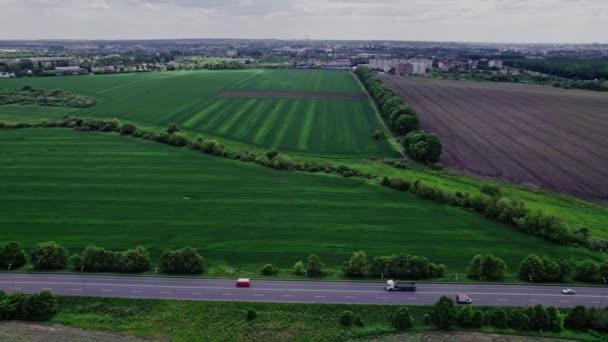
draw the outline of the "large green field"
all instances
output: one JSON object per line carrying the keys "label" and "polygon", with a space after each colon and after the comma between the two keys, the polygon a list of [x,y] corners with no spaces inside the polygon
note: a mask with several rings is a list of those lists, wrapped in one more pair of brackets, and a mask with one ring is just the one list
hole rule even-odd
{"label": "large green field", "polygon": [[117,135],[113,133],[81,132],[64,129],[5,129],[0,132],[0,242],[21,241],[28,249],[41,241],[56,240],[75,252],[92,243],[115,250],[144,245],[156,258],[164,249],[190,245],[199,249],[211,265],[227,265],[246,268],[257,268],[268,262],[286,268],[311,253],[317,253],[335,270],[355,250],[365,250],[371,256],[404,253],[427,256],[433,261],[447,264],[450,272],[462,272],[474,254],[491,252],[505,259],[512,271],[516,270],[519,261],[529,253],[538,253],[560,258],[590,258],[598,260],[599,255],[584,249],[557,245],[518,232],[512,228],[463,210],[422,200],[408,193],[399,192],[360,180],[327,175],[278,171],[250,164],[202,154],[186,149]]}
{"label": "large green field", "polygon": [[[252,98],[216,97],[217,92],[232,90],[323,92],[359,93],[364,91],[352,75],[343,71],[313,70],[244,70],[231,71],[170,72],[87,76],[9,79],[0,81],[0,88],[15,88],[30,84],[35,88],[53,89],[58,88],[94,97],[99,101],[94,107],[68,111],[74,115],[89,117],[116,118],[144,125],[163,127],[174,122],[184,129],[232,142],[241,143],[263,148],[275,148],[295,154],[347,157],[395,156],[395,152],[388,142],[373,140],[372,133],[383,126],[368,99]],[[42,109],[31,107],[20,108],[0,106],[0,119],[13,119],[16,114],[32,111],[41,116],[56,116],[66,113],[55,108]]]}

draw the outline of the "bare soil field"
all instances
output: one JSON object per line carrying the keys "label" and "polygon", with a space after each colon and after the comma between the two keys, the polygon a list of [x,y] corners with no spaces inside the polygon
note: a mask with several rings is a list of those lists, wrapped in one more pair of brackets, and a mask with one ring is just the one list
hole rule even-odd
{"label": "bare soil field", "polygon": [[363,99],[368,97],[366,93],[352,93],[330,92],[298,92],[276,91],[224,91],[217,94],[218,97],[241,97],[264,98],[311,98],[346,99]]}
{"label": "bare soil field", "polygon": [[441,162],[451,168],[469,174],[565,193],[604,204],[608,203],[608,93],[561,89],[542,86],[483,82],[431,80],[386,75],[382,77],[385,83],[416,109],[419,114],[422,128],[438,134],[444,146]]}
{"label": "bare soil field", "polygon": [[25,342],[71,342],[75,341],[82,342],[97,342],[101,341],[108,342],[143,342],[145,340],[130,336],[107,332],[85,330],[53,324],[42,324],[26,322],[8,321],[0,322],[0,341]]}
{"label": "bare soil field", "polygon": [[549,338],[517,336],[481,333],[473,332],[432,332],[430,333],[413,333],[391,335],[372,340],[374,342],[567,342],[568,340]]}

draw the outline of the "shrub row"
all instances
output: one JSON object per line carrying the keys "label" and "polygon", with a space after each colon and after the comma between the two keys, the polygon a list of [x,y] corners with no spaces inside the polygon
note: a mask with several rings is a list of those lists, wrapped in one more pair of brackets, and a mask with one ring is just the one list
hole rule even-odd
{"label": "shrub row", "polygon": [[[442,145],[436,134],[429,134],[419,130],[419,122],[418,117],[414,109],[403,102],[404,101],[389,88],[383,84],[381,80],[370,68],[358,67],[354,72],[371,96],[377,107],[383,120],[392,133],[399,137],[403,137],[400,141],[409,157],[416,161],[428,164],[437,163],[442,151]],[[382,136],[376,131],[374,135],[375,140]]]}
{"label": "shrub row", "polygon": [[250,151],[240,151],[232,150],[226,146],[214,140],[206,140],[201,137],[192,138],[180,131],[175,124],[171,124],[165,132],[157,133],[140,129],[132,124],[121,124],[117,119],[107,120],[85,119],[67,116],[57,120],[38,123],[17,123],[9,124],[0,122],[0,128],[35,128],[39,127],[52,128],[71,128],[81,131],[96,131],[117,132],[121,134],[158,142],[179,147],[186,147],[207,154],[248,162],[253,162],[259,165],[279,170],[312,172],[313,173],[319,172],[337,174],[347,177],[358,177],[371,179],[376,177],[345,165],[338,166],[327,163],[301,163],[293,161],[289,156],[281,154],[274,149],[263,155],[260,155]]}
{"label": "shrub row", "polygon": [[522,201],[513,200],[500,196],[500,190],[492,186],[484,186],[479,194],[472,196],[465,192],[450,193],[438,188],[425,185],[419,179],[412,182],[404,179],[396,178],[391,179],[384,177],[381,182],[382,185],[400,191],[408,191],[422,198],[432,200],[439,203],[458,207],[477,212],[492,220],[508,224],[527,234],[544,238],[551,241],[567,245],[582,246],[597,251],[608,251],[608,242],[603,239],[588,236],[588,230],[584,228],[577,231],[573,231],[567,227],[559,217],[546,214],[541,210],[533,211],[527,209]]}
{"label": "shrub row", "polygon": [[0,290],[0,320],[17,320],[40,321],[45,321],[51,319],[58,311],[58,302],[54,295],[47,291],[37,293],[30,295],[26,295],[22,293],[16,293],[7,294]]}

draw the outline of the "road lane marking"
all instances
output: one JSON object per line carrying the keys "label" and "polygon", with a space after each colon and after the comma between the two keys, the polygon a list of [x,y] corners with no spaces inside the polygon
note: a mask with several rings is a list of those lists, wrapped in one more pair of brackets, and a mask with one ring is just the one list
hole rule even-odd
{"label": "road lane marking", "polygon": [[532,302],[540,302],[540,300],[536,300],[535,299],[531,300],[528,301]]}
{"label": "road lane marking", "polygon": [[251,296],[258,297],[262,297],[265,295],[263,294],[254,294]]}
{"label": "road lane marking", "polygon": [[326,298],[326,296],[316,295],[316,296],[313,297],[317,298]]}
{"label": "road lane marking", "polygon": [[53,289],[51,288],[43,288],[45,287],[41,288],[41,290],[48,290],[49,291]]}
{"label": "road lane marking", "polygon": [[194,292],[191,294],[196,295],[201,295],[204,293]]}
{"label": "road lane marking", "polygon": [[351,296],[347,296],[344,298],[351,299],[355,299],[358,297]]}
{"label": "road lane marking", "polygon": [[100,291],[105,292],[112,292],[112,290],[110,289],[103,289]]}
{"label": "road lane marking", "polygon": [[411,300],[416,300],[419,298],[413,297],[409,297],[406,299]]}
{"label": "road lane marking", "polygon": [[566,300],[560,300],[560,303],[570,303],[570,301]]}
{"label": "road lane marking", "polygon": [[497,299],[500,301],[509,301],[509,299]]}
{"label": "road lane marking", "polygon": [[81,291],[84,289],[74,288],[76,289],[71,289],[71,291]]}
{"label": "road lane marking", "polygon": [[233,294],[229,293],[222,293],[223,296],[230,296]]}
{"label": "road lane marking", "polygon": [[284,297],[295,297],[295,295],[289,295],[285,294],[285,295],[282,296]]}
{"label": "road lane marking", "polygon": [[135,290],[130,291],[133,293],[140,293],[143,291]]}
{"label": "road lane marking", "polygon": [[596,301],[591,301],[590,303],[596,304],[600,304],[602,302]]}
{"label": "road lane marking", "polygon": [[387,297],[376,297],[376,299],[387,299]]}

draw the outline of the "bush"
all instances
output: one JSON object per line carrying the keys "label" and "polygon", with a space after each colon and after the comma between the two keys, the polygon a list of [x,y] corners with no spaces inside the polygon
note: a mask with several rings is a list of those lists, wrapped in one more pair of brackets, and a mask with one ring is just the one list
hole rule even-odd
{"label": "bush", "polygon": [[575,279],[580,281],[593,282],[598,280],[600,275],[600,269],[598,265],[594,262],[590,260],[584,260],[576,265],[575,274]]}
{"label": "bush", "polygon": [[564,329],[564,317],[556,307],[551,306],[547,308],[548,320],[548,322],[547,329],[551,331],[558,332]]}
{"label": "bush", "polygon": [[306,265],[306,274],[309,276],[319,276],[323,275],[323,270],[322,272],[323,264],[321,261],[320,257],[315,254],[311,254],[308,259],[308,261]]}
{"label": "bush", "polygon": [[26,263],[26,255],[17,242],[9,242],[4,245],[0,247],[0,267],[5,269],[9,268],[14,269],[24,266]]}
{"label": "bush", "polygon": [[131,135],[137,131],[137,129],[135,125],[131,124],[124,124],[120,129],[120,134],[123,135]]}
{"label": "bush", "polygon": [[589,327],[590,323],[590,317],[586,307],[581,305],[578,305],[569,311],[565,323],[567,327],[577,330],[585,330]]}
{"label": "bush", "polygon": [[43,321],[51,320],[50,319],[57,314],[58,310],[58,304],[57,300],[54,295],[47,291],[44,291],[39,293],[33,294],[28,297],[25,302],[25,315],[28,320]]}
{"label": "bush", "polygon": [[493,198],[500,198],[501,196],[501,192],[499,187],[491,185],[483,185],[480,190],[480,192],[489,196]]}
{"label": "bush", "polygon": [[294,264],[294,273],[298,275],[304,275],[305,273],[306,268],[304,263],[303,261],[299,261]]}
{"label": "bush", "polygon": [[530,328],[534,330],[549,330],[550,326],[549,315],[546,308],[540,305],[535,305],[537,306],[531,307],[526,309],[526,313],[530,320]]}
{"label": "bush", "polygon": [[0,317],[4,320],[23,320],[27,319],[27,311],[26,306],[27,296],[22,293],[15,292],[4,296],[3,300],[0,301]]}
{"label": "bush", "polygon": [[402,331],[407,330],[412,328],[414,324],[413,319],[407,307],[398,307],[395,311],[391,318],[391,322],[393,326],[397,329]]}
{"label": "bush", "polygon": [[383,140],[387,139],[387,136],[385,131],[381,130],[375,130],[373,134],[374,141],[375,140]]}
{"label": "bush", "polygon": [[31,255],[31,261],[35,269],[42,270],[56,270],[66,268],[68,264],[68,253],[66,249],[56,243],[51,241],[49,242],[38,244]]}
{"label": "bush", "polygon": [[274,267],[274,266],[270,264],[265,264],[261,271],[262,275],[269,276],[273,276],[277,274],[278,273],[278,269]]}
{"label": "bush", "polygon": [[170,135],[180,131],[176,123],[171,123],[168,127],[166,131]]}
{"label": "bush", "polygon": [[279,154],[279,151],[275,150],[277,149],[272,149],[269,151],[265,153],[267,154],[265,154],[269,161],[270,160],[271,160]]}
{"label": "bush", "polygon": [[545,256],[541,258],[534,254],[530,254],[521,262],[519,272],[519,278],[523,280],[536,282],[555,281],[563,281],[570,273],[570,266],[566,261],[553,260]]}
{"label": "bush", "polygon": [[472,327],[474,326],[474,322],[473,317],[474,312],[473,308],[469,306],[465,306],[457,310],[456,318],[457,324],[463,327]]}
{"label": "bush", "polygon": [[423,324],[428,325],[430,325],[432,323],[432,319],[430,314],[429,313],[425,313],[423,316]]}
{"label": "bush", "polygon": [[499,308],[493,310],[488,313],[487,318],[487,323],[488,323],[495,327],[500,328],[506,328],[508,325],[508,320],[507,311],[503,308]]}
{"label": "bush", "polygon": [[510,311],[508,318],[508,324],[509,328],[516,330],[530,330],[530,320],[524,309],[519,308],[515,308]]}
{"label": "bush", "polygon": [[354,324],[355,319],[355,315],[352,311],[346,310],[341,312],[339,323],[340,321],[340,325],[348,327]]}
{"label": "bush", "polygon": [[127,250],[123,252],[119,252],[117,260],[118,262],[118,268],[113,271],[126,272],[144,272],[150,270],[150,257],[148,252],[143,246],[139,246],[134,249]]}
{"label": "bush", "polygon": [[197,253],[196,249],[190,247],[186,247],[178,250],[168,250],[162,253],[160,260],[160,268],[162,273],[175,274],[199,274],[204,272],[206,266],[203,257]]}
{"label": "bush", "polygon": [[475,310],[473,311],[472,322],[472,327],[476,327],[478,328],[484,326],[485,322],[485,318],[484,313],[480,310]]}
{"label": "bush", "polygon": [[433,306],[430,313],[432,321],[435,325],[441,329],[446,330],[453,326],[456,320],[456,311],[453,300],[446,296],[442,296]]}
{"label": "bush", "polygon": [[247,317],[246,315],[247,321],[251,322],[257,318],[257,312],[255,310],[251,309],[250,308],[247,312]]}
{"label": "bush", "polygon": [[504,277],[507,268],[505,262],[501,259],[496,257],[491,254],[484,255],[486,256],[477,255],[473,258],[470,264],[467,268],[467,275],[470,279],[489,280],[502,280]]}
{"label": "bush", "polygon": [[366,276],[369,272],[369,261],[364,251],[360,251],[358,252],[354,252],[349,260],[344,264],[343,268],[343,272],[345,276],[350,277],[362,277]]}

